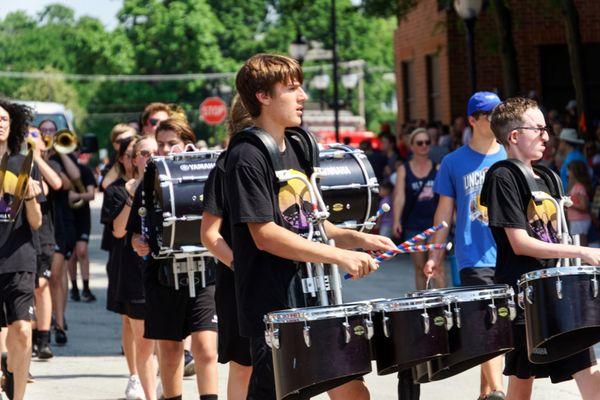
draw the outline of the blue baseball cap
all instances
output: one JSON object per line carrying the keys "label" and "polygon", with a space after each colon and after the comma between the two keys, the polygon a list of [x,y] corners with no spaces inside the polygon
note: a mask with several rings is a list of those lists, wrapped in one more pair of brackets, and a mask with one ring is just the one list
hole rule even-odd
{"label": "blue baseball cap", "polygon": [[467,111],[467,115],[470,116],[477,112],[481,112],[490,113],[501,101],[497,94],[490,92],[475,92],[471,97],[468,102]]}

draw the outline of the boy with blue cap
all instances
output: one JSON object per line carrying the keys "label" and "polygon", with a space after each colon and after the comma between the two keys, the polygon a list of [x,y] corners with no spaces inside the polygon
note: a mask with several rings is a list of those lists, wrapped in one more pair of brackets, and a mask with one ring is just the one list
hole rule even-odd
{"label": "boy with blue cap", "polygon": [[[434,225],[444,221],[451,223],[456,208],[456,221],[455,254],[459,268],[462,285],[467,286],[493,284],[496,261],[496,246],[488,224],[487,209],[480,204],[480,194],[487,169],[496,162],[506,158],[506,151],[496,140],[490,126],[490,116],[493,110],[501,101],[494,92],[476,92],[469,100],[467,108],[468,120],[473,132],[471,141],[448,155],[443,159],[434,184],[434,191],[440,196],[434,219]],[[480,399],[493,400],[504,399],[502,379],[502,357],[498,357],[482,364],[481,374]],[[431,275],[443,274],[443,250],[432,250],[424,268],[424,274]],[[445,243],[448,230],[441,230],[435,234],[433,243]]]}

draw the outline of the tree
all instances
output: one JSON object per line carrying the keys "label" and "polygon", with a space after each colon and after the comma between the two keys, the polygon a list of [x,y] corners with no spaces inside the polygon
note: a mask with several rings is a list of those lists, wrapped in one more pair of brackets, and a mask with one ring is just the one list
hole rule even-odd
{"label": "tree", "polygon": [[511,13],[506,4],[506,0],[491,0],[492,6],[492,11],[496,24],[501,49],[500,56],[502,64],[502,71],[504,91],[505,98],[517,96],[520,90],[519,75],[516,52],[514,44],[514,39],[512,33],[512,18]]}

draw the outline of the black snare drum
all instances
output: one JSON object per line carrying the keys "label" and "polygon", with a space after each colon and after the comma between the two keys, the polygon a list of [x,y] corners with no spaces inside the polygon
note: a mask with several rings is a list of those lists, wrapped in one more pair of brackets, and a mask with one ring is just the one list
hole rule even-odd
{"label": "black snare drum", "polygon": [[370,317],[371,307],[368,303],[357,303],[345,305],[301,308],[278,311],[265,315],[266,332],[265,337],[272,350],[277,399],[298,398],[309,398],[334,388],[372,371],[369,340],[373,332],[372,322]]}
{"label": "black snare drum", "polygon": [[143,195],[144,205],[147,211],[144,223],[147,230],[147,237],[153,256],[157,258],[166,257],[174,253],[182,252],[182,246],[201,246],[200,235],[201,216],[203,211],[202,200],[204,185],[210,171],[214,167],[219,152],[189,152],[165,156],[153,157],[146,167],[143,185]]}
{"label": "black snare drum", "polygon": [[374,358],[377,362],[378,375],[383,375],[410,368],[416,365],[449,353],[448,334],[452,321],[451,315],[447,309],[448,305],[442,297],[422,297],[420,298],[402,298],[372,302],[373,310],[373,320],[375,332],[372,341],[372,349]]}
{"label": "black snare drum", "polygon": [[452,312],[452,327],[448,333],[449,346],[450,354],[418,365],[413,370],[416,381],[421,383],[448,378],[505,353],[513,349],[513,339],[511,321],[516,315],[516,307],[513,300],[514,292],[512,288],[507,285],[483,285],[479,286],[434,289],[408,293],[412,297],[435,296],[443,296],[446,302],[450,303],[450,308]]}
{"label": "black snare drum", "polygon": [[525,309],[525,314],[528,354],[531,362],[543,364],[556,361],[587,349],[600,341],[600,291],[598,279],[600,278],[600,266],[582,266],[580,267],[561,267],[534,271],[523,275],[519,282],[519,303]]}
{"label": "black snare drum", "polygon": [[364,152],[345,145],[333,145],[326,149],[321,151],[319,156],[321,172],[320,187],[324,201],[330,214],[329,221],[337,225],[344,227],[363,230],[368,219],[377,212],[379,200],[378,182],[374,172]]}

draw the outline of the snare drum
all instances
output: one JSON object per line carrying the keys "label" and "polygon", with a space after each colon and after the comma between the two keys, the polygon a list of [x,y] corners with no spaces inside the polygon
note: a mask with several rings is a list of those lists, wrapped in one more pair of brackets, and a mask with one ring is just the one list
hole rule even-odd
{"label": "snare drum", "polygon": [[145,224],[148,231],[147,239],[154,258],[168,257],[174,253],[182,252],[182,246],[196,246],[200,250],[200,227],[203,209],[202,204],[203,190],[210,171],[215,165],[219,152],[188,152],[164,156],[153,157],[147,166],[144,174],[143,191],[144,204],[147,210]]}
{"label": "snare drum", "polygon": [[368,303],[355,303],[346,305],[300,308],[278,311],[267,314],[264,319],[266,326],[265,337],[272,350],[277,399],[296,398],[309,398],[334,388],[371,372],[370,339],[373,333],[371,314],[372,306]]}
{"label": "snare drum", "polygon": [[448,333],[449,346],[450,354],[441,357],[416,366],[413,370],[416,381],[421,383],[448,378],[507,352],[513,349],[513,338],[511,322],[516,316],[516,307],[513,300],[514,292],[512,288],[507,285],[483,285],[479,286],[434,289],[408,293],[409,297],[438,296],[443,296],[446,302],[449,302],[452,313],[452,326]]}
{"label": "snare drum", "polygon": [[372,342],[372,351],[377,364],[377,371],[379,375],[383,375],[410,368],[418,364],[441,356],[449,353],[448,334],[452,321],[452,316],[448,310],[449,304],[441,297],[400,298],[373,302],[373,319],[375,332]]}
{"label": "snare drum", "polygon": [[530,362],[542,364],[556,361],[587,349],[600,341],[600,291],[598,279],[600,275],[600,266],[581,266],[579,267],[563,267],[538,270],[523,275],[519,281],[519,304],[524,308],[525,314],[528,353]]}
{"label": "snare drum", "polygon": [[377,212],[379,200],[378,182],[371,165],[363,151],[344,145],[332,145],[328,148],[319,152],[321,174],[320,187],[324,201],[330,214],[329,221],[337,225],[348,228],[363,230],[368,219]]}

